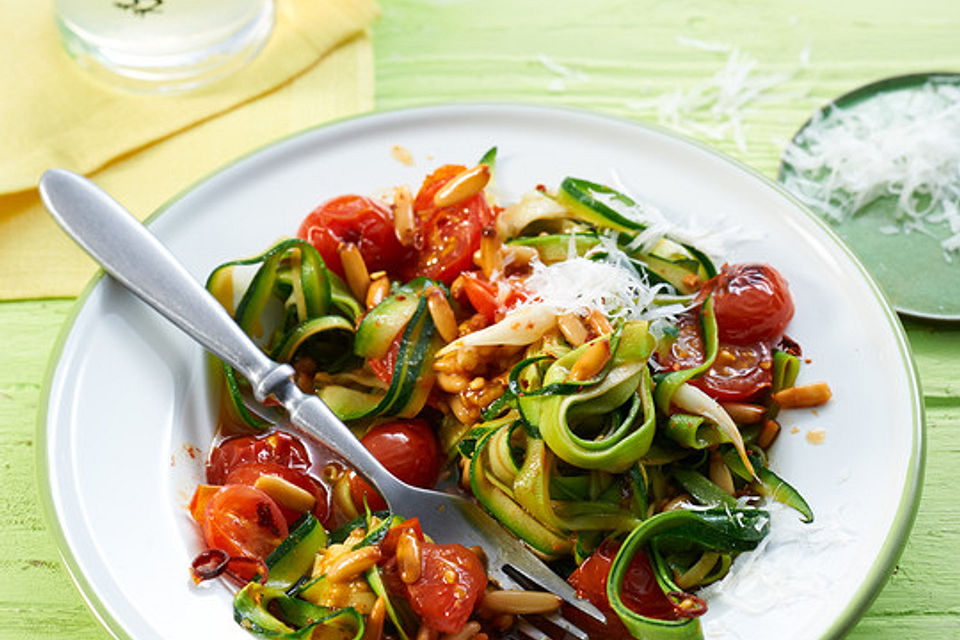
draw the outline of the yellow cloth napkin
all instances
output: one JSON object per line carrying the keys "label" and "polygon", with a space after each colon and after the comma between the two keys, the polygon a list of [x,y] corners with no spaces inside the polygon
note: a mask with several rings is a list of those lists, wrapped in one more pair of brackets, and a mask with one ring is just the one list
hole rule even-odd
{"label": "yellow cloth napkin", "polygon": [[[342,29],[340,38],[313,33],[308,37],[295,30],[286,35],[315,47],[326,38],[327,50],[314,49],[313,62],[255,98],[246,98],[215,113],[202,113],[189,96],[149,98],[169,105],[169,110],[153,114],[144,125],[159,133],[149,140],[119,136],[120,123],[130,123],[122,109],[115,112],[117,127],[88,123],[77,131],[94,148],[100,135],[110,139],[114,151],[83,155],[91,167],[103,167],[86,173],[142,219],[162,203],[219,166],[270,141],[325,121],[373,108],[373,62],[371,41],[365,28],[378,13],[371,0],[338,1],[278,0],[278,11],[288,18],[316,11],[308,21],[315,25],[317,16],[337,6],[340,16],[359,12],[365,19],[349,21],[352,31]],[[83,169],[69,162],[53,128],[44,137],[40,125],[33,125],[37,149],[30,162],[46,162],[34,170],[25,190],[0,196],[0,300],[76,296],[96,270],[95,264],[78,249],[49,218],[33,186],[43,169],[54,166]],[[145,98],[123,95],[91,84],[82,89],[88,94],[101,90],[105,104],[116,105],[129,98],[135,102]],[[10,138],[0,138],[3,179],[10,168]],[[171,126],[167,111],[182,116],[190,110],[194,117],[164,132],[162,125]],[[137,117],[145,117],[142,105]]]}
{"label": "yellow cloth napkin", "polygon": [[54,24],[51,2],[0,1],[0,25],[4,25],[0,39],[0,60],[6,60],[0,79],[0,123],[0,194],[33,188],[42,171],[54,165],[87,174],[121,154],[143,146],[267,92],[310,67],[330,49],[366,28],[379,12],[373,0],[276,0],[276,26],[262,52],[242,70],[223,80],[193,92],[166,96],[141,95],[112,88],[93,79],[63,52]]}

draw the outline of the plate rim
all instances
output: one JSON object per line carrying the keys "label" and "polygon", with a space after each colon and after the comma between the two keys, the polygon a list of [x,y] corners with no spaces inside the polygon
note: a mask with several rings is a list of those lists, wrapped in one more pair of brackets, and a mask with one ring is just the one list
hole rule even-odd
{"label": "plate rim", "polygon": [[[813,122],[815,118],[826,113],[830,108],[843,108],[849,104],[858,104],[871,96],[891,89],[911,87],[940,77],[953,79],[960,86],[960,71],[927,71],[925,72],[914,72],[889,76],[860,85],[833,98],[815,108],[810,116],[794,133],[790,138],[789,145],[793,143]],[[931,322],[960,323],[960,313],[939,313],[895,306],[887,299],[888,303],[899,313],[914,319]],[[775,183],[783,187],[787,164],[784,150],[780,155]],[[818,218],[824,218],[801,201],[802,206]]]}
{"label": "plate rim", "polygon": [[[291,140],[319,131],[362,120],[378,120],[431,111],[468,112],[479,109],[490,109],[564,114],[645,129],[694,147],[747,174],[789,201],[823,230],[852,262],[881,305],[909,381],[912,419],[911,431],[912,437],[903,490],[890,526],[875,560],[847,605],[819,639],[836,640],[852,629],[880,593],[905,547],[918,512],[922,490],[927,451],[927,428],[919,373],[906,332],[896,311],[876,281],[849,247],[826,222],[779,183],[739,160],[707,144],[657,124],[594,110],[534,102],[463,101],[459,102],[436,102],[397,108],[381,108],[332,120],[297,131],[250,150],[200,177],[172,196],[144,219],[143,223],[148,226],[196,189],[236,165]],[[50,352],[43,378],[39,400],[36,429],[36,477],[45,520],[63,565],[87,607],[105,630],[118,640],[137,640],[126,633],[120,621],[113,616],[80,569],[79,563],[68,543],[54,504],[53,488],[48,470],[47,421],[54,379],[62,358],[65,345],[73,331],[77,318],[106,273],[100,268],[76,298]]]}

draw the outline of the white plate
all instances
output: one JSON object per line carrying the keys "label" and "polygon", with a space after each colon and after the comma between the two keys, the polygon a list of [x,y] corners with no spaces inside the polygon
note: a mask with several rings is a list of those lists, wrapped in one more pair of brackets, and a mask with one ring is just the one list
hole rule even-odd
{"label": "white plate", "polygon": [[[704,225],[745,230],[730,252],[731,261],[756,260],[773,263],[788,278],[798,311],[788,331],[812,361],[802,370],[802,381],[828,380],[835,398],[822,410],[783,414],[784,430],[773,450],[773,467],[807,497],[819,520],[800,528],[792,515],[780,514],[766,550],[739,558],[725,596],[714,598],[704,623],[710,638],[833,638],[850,628],[881,587],[903,545],[916,510],[923,464],[923,415],[916,375],[902,327],[872,280],[834,234],[781,189],[749,169],[703,146],[651,127],[585,113],[528,106],[464,105],[432,107],[377,114],[303,132],[246,157],[198,183],[154,215],[149,225],[199,281],[227,259],[259,253],[279,237],[294,234],[303,216],[325,198],[348,192],[368,193],[401,183],[417,186],[428,171],[446,162],[470,164],[492,145],[500,146],[496,179],[506,201],[541,183],[554,186],[566,175],[622,184],[672,217],[696,218]],[[202,456],[213,436],[215,412],[206,391],[203,354],[196,345],[107,278],[99,278],[86,292],[53,357],[40,422],[41,463],[49,516],[66,563],[91,607],[116,636],[138,640],[250,638],[232,620],[230,596],[221,584],[193,587],[187,567],[201,546],[185,508],[194,484],[201,480]],[[417,164],[405,167],[390,155],[393,144],[408,148]],[[815,446],[804,438],[809,429],[825,429],[826,442]]]}

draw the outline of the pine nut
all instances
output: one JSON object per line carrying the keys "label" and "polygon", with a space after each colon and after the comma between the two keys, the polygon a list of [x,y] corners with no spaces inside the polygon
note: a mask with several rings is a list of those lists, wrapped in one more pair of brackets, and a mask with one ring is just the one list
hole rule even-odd
{"label": "pine nut", "polygon": [[338,252],[350,290],[357,300],[365,301],[367,290],[370,284],[370,278],[368,270],[362,255],[354,243],[341,243]]}
{"label": "pine nut", "polygon": [[690,290],[695,290],[699,288],[700,284],[700,280],[698,276],[694,274],[688,273],[682,277],[682,282],[685,287]]}
{"label": "pine nut", "polygon": [[365,624],[365,630],[362,640],[381,640],[383,636],[383,630],[386,613],[386,602],[383,596],[379,596],[374,604],[369,616]]}
{"label": "pine nut", "polygon": [[761,405],[749,403],[735,402],[722,403],[723,408],[737,424],[754,424],[760,422],[766,414],[766,408]]}
{"label": "pine nut", "polygon": [[494,226],[487,226],[482,231],[480,246],[480,266],[483,273],[490,280],[495,273],[501,273],[503,270],[503,264],[501,252],[501,243]]}
{"label": "pine nut", "polygon": [[604,339],[596,342],[589,346],[581,355],[571,368],[570,377],[571,381],[582,381],[591,379],[599,373],[609,361],[611,357],[609,340]]}
{"label": "pine nut", "polygon": [[560,598],[554,594],[545,592],[514,590],[501,590],[485,593],[481,606],[487,611],[497,613],[520,614],[543,614],[555,611],[560,607]]}
{"label": "pine nut", "polygon": [[468,383],[466,377],[458,373],[453,373],[439,372],[436,379],[438,386],[444,391],[448,393],[458,393],[466,389]]}
{"label": "pine nut", "polygon": [[435,286],[427,287],[426,293],[429,311],[439,334],[447,343],[451,342],[457,338],[458,334],[456,320],[452,309],[442,290]]}
{"label": "pine nut", "polygon": [[470,621],[465,624],[460,631],[446,634],[440,637],[440,640],[470,640],[481,631],[481,624],[475,621]]}
{"label": "pine nut", "polygon": [[472,410],[465,405],[460,395],[450,397],[449,406],[458,420],[463,424],[473,424],[477,417]]}
{"label": "pine nut", "polygon": [[438,632],[425,626],[426,625],[421,625],[416,636],[416,640],[437,640],[438,636]]}
{"label": "pine nut", "polygon": [[316,500],[314,495],[302,488],[278,476],[270,475],[261,475],[256,481],[254,486],[268,495],[279,504],[301,513],[309,511],[314,507]]}
{"label": "pine nut", "polygon": [[665,512],[681,509],[690,504],[691,500],[691,496],[687,493],[683,493],[673,498],[664,504],[661,510]]}
{"label": "pine nut", "polygon": [[389,278],[384,274],[383,276],[371,279],[367,292],[365,300],[367,311],[371,310],[380,304],[389,294],[390,284]]}
{"label": "pine nut", "polygon": [[413,533],[408,530],[402,533],[397,545],[396,554],[401,580],[406,584],[412,584],[420,579],[422,568],[421,562],[422,554],[422,549],[420,541]]}
{"label": "pine nut", "polygon": [[483,377],[479,376],[474,378],[469,382],[468,386],[469,390],[478,391],[482,389],[486,386],[486,381]]}
{"label": "pine nut", "polygon": [[394,194],[394,226],[395,234],[399,242],[404,246],[408,247],[414,245],[416,238],[416,232],[415,219],[413,209],[413,200],[410,188],[406,184],[395,189]]}
{"label": "pine nut", "polygon": [[613,328],[606,316],[598,310],[594,310],[589,316],[588,321],[591,327],[597,335],[606,335],[613,332]]}
{"label": "pine nut", "polygon": [[728,494],[735,495],[735,487],[733,481],[732,475],[718,450],[713,450],[710,455],[709,466],[709,472],[710,480]]}
{"label": "pine nut", "polygon": [[564,337],[569,344],[574,347],[578,347],[586,342],[588,334],[587,330],[583,323],[578,316],[572,313],[566,313],[557,318],[559,328]]}
{"label": "pine nut", "polygon": [[503,258],[503,262],[504,268],[511,267],[509,268],[520,269],[526,267],[539,257],[539,253],[535,248],[521,245],[508,245],[504,247]]}
{"label": "pine nut", "polygon": [[788,388],[773,394],[773,400],[783,408],[807,408],[821,405],[827,402],[832,395],[832,393],[827,383],[820,382],[800,386]]}
{"label": "pine nut", "polygon": [[378,546],[367,546],[356,550],[346,552],[332,562],[326,572],[326,578],[332,582],[347,582],[374,566],[378,563],[382,555]]}
{"label": "pine nut", "polygon": [[484,164],[480,164],[472,168],[464,171],[454,177],[436,192],[434,196],[434,207],[442,207],[453,205],[463,201],[481,192],[490,180],[490,168]]}
{"label": "pine nut", "polygon": [[757,440],[757,445],[763,449],[768,449],[772,444],[780,432],[780,425],[775,420],[767,419],[764,423]]}

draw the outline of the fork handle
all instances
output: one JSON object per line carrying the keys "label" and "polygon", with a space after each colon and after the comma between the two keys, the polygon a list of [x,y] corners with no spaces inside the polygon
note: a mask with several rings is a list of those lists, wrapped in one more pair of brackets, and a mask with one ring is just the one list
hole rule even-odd
{"label": "fork handle", "polygon": [[277,363],[267,357],[239,327],[216,299],[195,280],[159,240],[115,200],[89,180],[69,171],[54,169],[44,173],[39,184],[40,194],[47,208],[60,226],[114,278],[208,350],[241,373],[251,382],[256,399],[261,402],[269,395],[276,397],[287,410],[293,423],[318,437],[320,441],[344,458],[383,493],[389,504],[392,496],[408,487],[388,471],[318,397],[302,393],[292,380],[294,371],[290,365]]}

